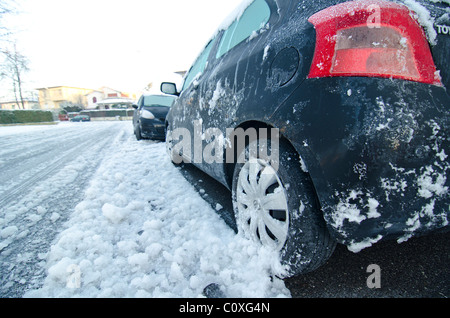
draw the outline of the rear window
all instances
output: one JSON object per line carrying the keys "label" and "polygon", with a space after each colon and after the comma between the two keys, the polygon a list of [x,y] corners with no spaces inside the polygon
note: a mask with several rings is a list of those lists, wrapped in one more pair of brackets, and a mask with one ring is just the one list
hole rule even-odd
{"label": "rear window", "polygon": [[265,26],[270,18],[271,12],[269,7],[265,0],[255,0],[245,11],[239,19],[233,22],[229,28],[225,31],[216,55],[217,59],[240,43],[249,38],[252,34]]}

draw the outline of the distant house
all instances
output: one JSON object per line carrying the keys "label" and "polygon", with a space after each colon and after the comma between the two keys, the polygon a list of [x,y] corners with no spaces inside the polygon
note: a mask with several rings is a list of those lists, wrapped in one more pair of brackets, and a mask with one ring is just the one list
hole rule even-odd
{"label": "distant house", "polygon": [[122,92],[108,87],[103,87],[98,90],[95,90],[87,94],[86,96],[88,103],[87,109],[102,109],[125,108],[129,108],[134,103],[136,99],[136,95]]}
{"label": "distant house", "polygon": [[[0,109],[3,110],[16,110],[23,109],[22,107],[22,103],[15,101],[3,101],[5,102],[0,102]],[[38,100],[30,99],[24,99],[24,106],[26,110],[31,110],[40,109]]]}
{"label": "distant house", "polygon": [[102,91],[98,90],[95,90],[90,93],[86,95],[87,101],[88,103],[87,108],[90,109],[96,109],[97,105],[98,102],[104,99],[104,94]]}
{"label": "distant house", "polygon": [[69,105],[72,106],[79,106],[83,108],[88,107],[88,102],[85,96],[95,90],[91,89],[83,88],[64,86],[56,86],[52,87],[38,88],[37,90],[39,94],[39,102],[41,109],[48,110],[57,110]]}

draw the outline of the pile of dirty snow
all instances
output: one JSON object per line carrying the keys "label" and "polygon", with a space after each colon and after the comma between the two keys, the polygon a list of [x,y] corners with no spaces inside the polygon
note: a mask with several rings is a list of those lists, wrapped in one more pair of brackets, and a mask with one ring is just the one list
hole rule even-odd
{"label": "pile of dirty snow", "polygon": [[220,285],[220,291],[228,297],[290,297],[289,291],[281,280],[272,277],[273,271],[280,271],[278,259],[270,252],[256,246],[233,231],[199,195],[167,157],[164,144],[147,141],[136,142],[129,129],[122,138],[118,138],[87,189],[83,200],[76,207],[65,229],[58,237],[47,256],[47,277],[42,288],[28,292],[24,297],[189,297],[203,297],[203,289],[212,283]]}

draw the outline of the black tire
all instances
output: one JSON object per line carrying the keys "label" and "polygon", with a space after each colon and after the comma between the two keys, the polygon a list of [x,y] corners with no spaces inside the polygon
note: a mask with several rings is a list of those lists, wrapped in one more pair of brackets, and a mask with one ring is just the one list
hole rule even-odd
{"label": "black tire", "polygon": [[173,165],[178,166],[180,166],[182,162],[182,158],[180,154],[175,152],[173,148],[174,145],[172,137],[172,131],[171,126],[168,125],[170,124],[166,124],[165,136],[165,140],[166,152],[170,159]]}
{"label": "black tire", "polygon": [[[276,144],[272,145],[271,140],[261,139],[248,145],[241,154],[234,170],[232,190],[233,206],[239,231],[254,240],[279,251],[280,255],[280,260],[286,271],[278,277],[286,278],[313,271],[324,264],[333,253],[336,243],[331,237],[326,227],[312,182],[308,174],[300,168],[299,156],[290,144],[283,140],[279,140],[279,157],[276,152]],[[268,153],[276,156],[259,154],[260,144],[267,145]],[[252,186],[250,179],[256,179],[252,182],[259,186]],[[267,187],[269,178],[273,184]]]}
{"label": "black tire", "polygon": [[135,129],[135,133],[134,131],[137,140],[139,141],[143,139],[143,138],[141,134],[140,124],[137,124],[137,125]]}

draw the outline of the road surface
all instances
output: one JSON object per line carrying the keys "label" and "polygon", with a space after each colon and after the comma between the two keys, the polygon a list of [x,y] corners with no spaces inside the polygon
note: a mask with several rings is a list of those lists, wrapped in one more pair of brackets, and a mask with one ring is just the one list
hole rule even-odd
{"label": "road surface", "polygon": [[45,259],[53,241],[69,217],[77,203],[83,199],[83,191],[101,161],[108,152],[108,147],[115,138],[120,138],[127,126],[120,122],[109,122],[93,123],[62,123],[57,126],[0,127],[0,297],[21,297],[26,290],[38,287],[45,276]]}

